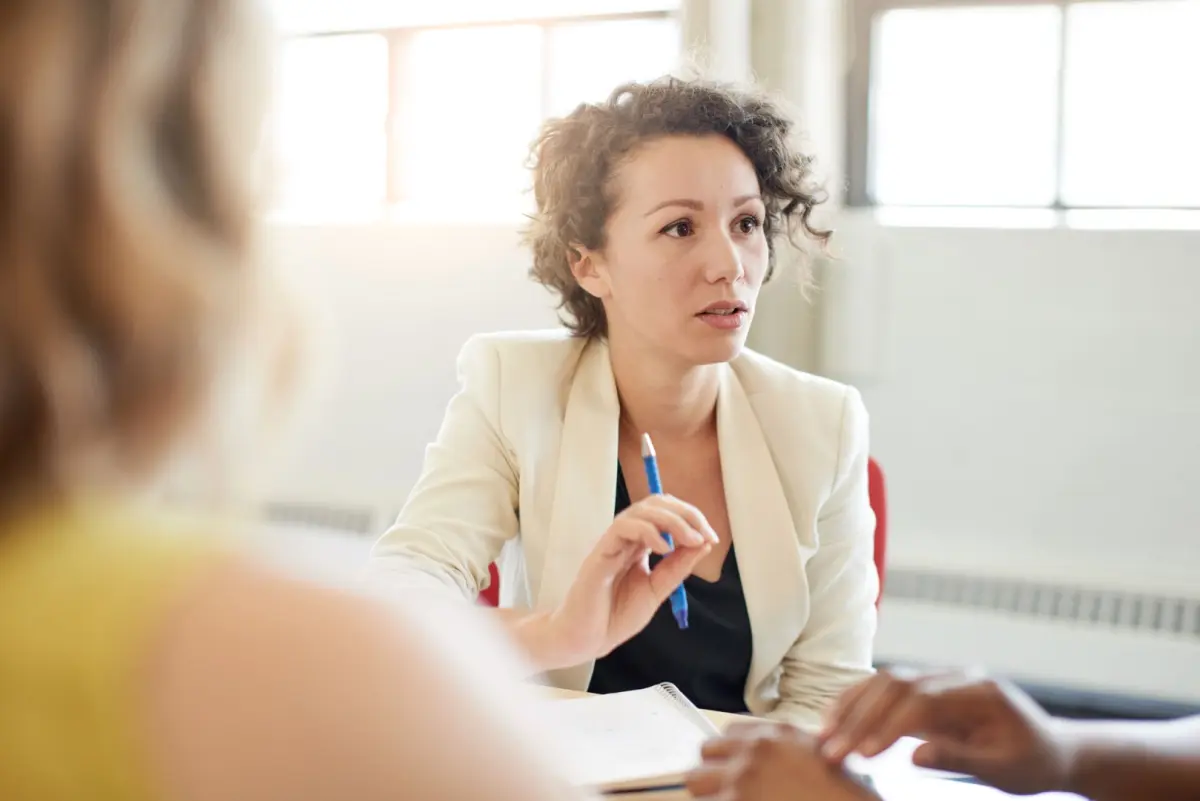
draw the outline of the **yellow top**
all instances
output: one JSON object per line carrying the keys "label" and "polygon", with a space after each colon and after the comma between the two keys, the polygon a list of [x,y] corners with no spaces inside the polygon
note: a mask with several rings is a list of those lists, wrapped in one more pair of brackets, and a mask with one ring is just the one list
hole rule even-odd
{"label": "yellow top", "polygon": [[190,578],[222,552],[218,544],[177,523],[116,506],[82,505],[23,518],[0,531],[0,799],[7,801],[154,801],[160,794],[146,756],[147,712],[143,677],[153,638]]}

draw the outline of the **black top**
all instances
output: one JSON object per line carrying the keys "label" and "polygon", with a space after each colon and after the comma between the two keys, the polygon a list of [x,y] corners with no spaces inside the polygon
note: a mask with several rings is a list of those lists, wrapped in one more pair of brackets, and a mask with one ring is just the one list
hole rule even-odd
{"label": "black top", "polygon": [[[718,580],[712,583],[693,575],[685,580],[689,611],[689,629],[681,630],[675,622],[668,601],[662,604],[644,630],[606,656],[596,661],[588,691],[601,694],[640,689],[664,682],[672,683],[699,708],[732,713],[747,713],[744,696],[752,655],[752,634],[735,553],[732,544]],[[617,515],[631,504],[622,472],[618,466],[615,511]],[[651,567],[661,558],[651,553]]]}

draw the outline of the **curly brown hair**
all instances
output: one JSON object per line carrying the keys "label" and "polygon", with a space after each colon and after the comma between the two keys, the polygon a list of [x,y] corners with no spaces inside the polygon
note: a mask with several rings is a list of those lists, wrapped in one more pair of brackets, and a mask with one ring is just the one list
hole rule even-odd
{"label": "curly brown hair", "polygon": [[811,214],[827,197],[814,175],[813,156],[797,151],[792,144],[793,123],[772,99],[763,94],[705,80],[688,80],[667,76],[645,83],[630,82],[617,87],[604,102],[582,104],[565,117],[546,121],[531,151],[536,209],[524,236],[533,253],[532,278],[558,295],[562,322],[578,337],[603,337],[608,331],[602,303],[579,285],[570,270],[573,244],[596,250],[605,245],[605,225],[617,201],[611,178],[624,159],[648,140],[670,135],[720,135],[729,138],[748,158],[756,171],[767,213],[763,225],[770,256],[765,280],[774,273],[776,238],[783,232],[796,245],[797,234],[825,245],[832,232],[815,227]]}

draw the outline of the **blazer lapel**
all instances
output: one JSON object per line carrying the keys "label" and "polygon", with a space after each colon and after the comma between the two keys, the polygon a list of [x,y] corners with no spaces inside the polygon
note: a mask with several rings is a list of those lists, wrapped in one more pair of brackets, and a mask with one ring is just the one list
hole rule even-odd
{"label": "blazer lapel", "polygon": [[761,424],[739,379],[728,365],[723,370],[717,409],[718,438],[727,510],[753,636],[753,653],[747,688],[747,696],[775,670],[800,633],[807,614],[807,590],[804,567],[793,518]]}
{"label": "blazer lapel", "polygon": [[[553,609],[564,599],[582,564],[614,517],[620,407],[607,347],[603,342],[592,342],[584,348],[569,390],[561,438],[547,546],[536,603],[538,609]],[[591,663],[553,673],[552,678],[555,686],[584,690],[590,681]]]}

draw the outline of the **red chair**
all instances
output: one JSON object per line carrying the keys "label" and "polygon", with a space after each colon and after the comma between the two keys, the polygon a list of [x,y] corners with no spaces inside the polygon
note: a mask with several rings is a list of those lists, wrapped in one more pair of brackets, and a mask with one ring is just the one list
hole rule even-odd
{"label": "red chair", "polygon": [[872,457],[868,463],[868,488],[870,505],[875,514],[876,520],[874,536],[874,557],[879,579],[879,595],[876,600],[877,608],[882,594],[885,576],[887,532],[886,486],[883,472],[876,460]]}
{"label": "red chair", "polygon": [[[879,579],[881,597],[884,581],[885,567],[887,519],[885,482],[883,473],[877,462],[872,457],[868,464],[868,479],[870,504],[876,516],[876,523],[874,537],[874,557]],[[496,564],[489,566],[490,584],[479,596],[480,603],[494,607],[499,605],[499,575]],[[878,606],[878,596],[875,604]]]}
{"label": "red chair", "polygon": [[487,606],[496,607],[499,605],[499,574],[497,566],[494,562],[489,567],[490,582],[488,587],[480,593],[479,598],[480,603]]}

